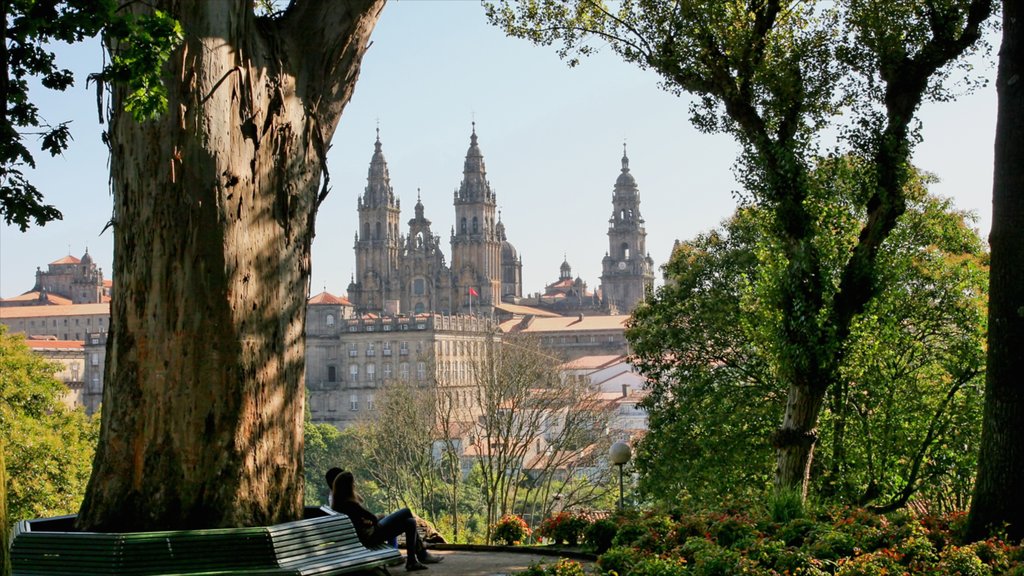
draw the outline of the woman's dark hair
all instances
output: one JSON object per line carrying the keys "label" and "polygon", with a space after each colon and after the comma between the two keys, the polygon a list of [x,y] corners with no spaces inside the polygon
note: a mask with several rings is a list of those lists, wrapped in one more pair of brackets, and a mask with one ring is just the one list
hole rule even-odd
{"label": "woman's dark hair", "polygon": [[335,477],[332,488],[332,499],[335,505],[348,501],[354,501],[359,502],[362,500],[355,494],[354,483],[354,477],[351,471],[345,471],[340,473]]}
{"label": "woman's dark hair", "polygon": [[326,472],[325,476],[325,480],[327,485],[329,489],[333,489],[333,484],[338,474],[344,472],[343,468],[333,467]]}

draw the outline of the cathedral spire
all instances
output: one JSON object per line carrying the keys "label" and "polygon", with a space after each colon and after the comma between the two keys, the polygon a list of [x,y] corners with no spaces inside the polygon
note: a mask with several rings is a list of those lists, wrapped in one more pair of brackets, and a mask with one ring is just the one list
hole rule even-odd
{"label": "cathedral spire", "polygon": [[462,182],[457,196],[464,200],[485,201],[493,199],[487,177],[483,156],[479,146],[474,121],[472,125],[470,144],[466,154]]}
{"label": "cathedral spire", "polygon": [[395,202],[393,190],[391,185],[387,163],[384,157],[380,135],[379,125],[376,130],[376,136],[373,153],[368,170],[367,183],[364,196],[362,200],[364,205],[371,206],[391,205]]}

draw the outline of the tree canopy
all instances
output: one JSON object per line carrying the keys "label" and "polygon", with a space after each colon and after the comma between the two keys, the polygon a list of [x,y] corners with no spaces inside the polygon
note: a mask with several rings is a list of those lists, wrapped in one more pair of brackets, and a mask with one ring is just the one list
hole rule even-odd
{"label": "tree canopy", "polygon": [[25,343],[23,336],[7,334],[5,326],[0,326],[0,444],[4,447],[7,478],[6,491],[7,515],[13,520],[75,513],[81,501],[89,475],[99,423],[88,418],[82,410],[70,410],[61,402],[68,388],[54,376],[59,366],[33,353]]}
{"label": "tree canopy", "polygon": [[[736,1],[690,0],[669,3],[646,0],[628,0],[611,7],[598,0],[533,0],[519,3],[505,1],[488,3],[489,18],[512,35],[544,45],[555,44],[572,65],[604,43],[627,61],[656,72],[669,92],[693,94],[692,121],[702,131],[731,133],[743,147],[739,167],[747,197],[771,213],[771,233],[782,250],[776,303],[778,362],[773,376],[789,388],[781,424],[772,438],[776,453],[776,484],[781,488],[806,488],[819,436],[818,421],[828,390],[842,379],[841,368],[854,321],[879,293],[878,251],[906,209],[910,151],[917,138],[915,114],[924,98],[950,98],[947,81],[963,55],[980,47],[983,28],[992,10],[992,0],[952,0],[891,3],[880,0],[848,0],[826,3],[773,0]],[[830,234],[831,222],[818,222],[807,206],[812,192],[811,175],[826,127],[837,129],[843,149],[867,161],[870,169],[859,182],[857,242],[843,256],[834,287],[817,238]]]}
{"label": "tree canopy", "polygon": [[167,109],[166,90],[160,78],[160,70],[181,38],[181,27],[163,11],[141,16],[121,11],[116,0],[48,0],[3,2],[0,8],[0,136],[0,212],[6,223],[16,225],[24,232],[32,223],[40,226],[63,217],[58,207],[45,202],[43,193],[32,184],[25,170],[35,168],[34,156],[26,140],[36,137],[40,150],[55,156],[67,149],[72,139],[69,122],[48,121],[32,100],[31,91],[40,88],[63,91],[73,86],[76,81],[72,73],[58,64],[54,47],[60,43],[76,43],[100,34],[112,45],[110,62],[94,75],[99,96],[97,105],[101,107],[104,82],[117,82],[128,87],[131,93],[123,105],[140,120],[153,117]]}
{"label": "tree canopy", "polygon": [[[829,500],[888,509],[904,506],[912,497],[925,498],[937,508],[962,509],[969,494],[979,436],[985,321],[987,255],[967,216],[952,209],[949,201],[925,195],[923,178],[917,178],[908,192],[908,211],[880,249],[880,293],[854,322],[841,367],[842,380],[830,389],[821,418],[822,429],[812,491]],[[650,380],[649,410],[651,431],[637,449],[642,488],[655,498],[670,500],[681,495],[713,503],[727,496],[755,496],[771,483],[771,433],[785,408],[786,389],[776,376],[782,356],[775,334],[781,318],[775,302],[784,273],[783,249],[769,231],[772,217],[759,208],[744,208],[718,229],[678,244],[665,270],[666,284],[636,310],[627,333],[639,368]],[[820,224],[831,223],[833,234],[817,238],[829,284],[836,288],[843,256],[856,241],[860,215],[850,197],[858,194],[856,163],[848,159],[824,160],[811,175],[815,191],[807,207]]]}

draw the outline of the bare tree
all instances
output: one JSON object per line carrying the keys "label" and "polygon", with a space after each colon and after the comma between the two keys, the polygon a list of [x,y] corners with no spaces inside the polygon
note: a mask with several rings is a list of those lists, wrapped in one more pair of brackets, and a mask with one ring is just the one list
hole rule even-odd
{"label": "bare tree", "polygon": [[[488,345],[484,353],[472,367],[474,401],[479,410],[478,439],[468,455],[475,458],[482,475],[488,527],[487,537],[490,541],[490,527],[502,514],[525,511],[516,509],[517,502],[528,503],[531,510],[549,512],[554,505],[552,488],[575,476],[585,464],[597,464],[585,458],[605,430],[602,419],[606,413],[600,406],[593,391],[561,378],[559,371],[561,360],[546,353],[535,339],[522,335],[506,335],[501,342]],[[588,501],[595,492],[575,491],[562,495],[563,503]]]}

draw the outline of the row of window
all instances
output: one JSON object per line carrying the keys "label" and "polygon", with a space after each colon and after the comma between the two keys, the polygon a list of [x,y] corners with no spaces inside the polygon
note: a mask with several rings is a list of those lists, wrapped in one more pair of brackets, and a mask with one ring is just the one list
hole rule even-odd
{"label": "row of window", "polygon": [[[382,356],[388,357],[392,356],[393,347],[393,343],[389,341],[382,342],[380,350]],[[368,342],[365,348],[365,355],[369,358],[377,355],[377,347],[375,342]],[[357,357],[359,354],[359,347],[358,343],[350,343],[348,350],[348,357]],[[409,344],[406,340],[399,343],[398,354],[404,356],[409,354]],[[417,352],[421,351],[419,343],[417,346]]]}
{"label": "row of window", "polygon": [[[377,330],[377,325],[373,323],[362,326],[358,323],[351,323],[348,327],[348,332],[359,332],[361,327],[367,332],[373,332]],[[324,316],[324,324],[328,327],[333,327],[336,322],[335,315],[329,313]],[[385,322],[380,325],[380,329],[385,332],[389,332],[395,329],[393,323]],[[426,323],[422,321],[418,321],[413,325],[416,330],[426,330]],[[402,331],[406,331],[410,329],[410,324],[406,322],[398,324],[398,330]],[[422,303],[418,303],[417,308],[415,312],[418,314],[424,311]],[[423,295],[421,287],[417,295]]]}
{"label": "row of window", "polygon": [[[599,337],[595,335],[583,336],[575,335],[571,336],[566,335],[562,336],[558,336],[542,337],[542,343],[546,345],[553,345],[575,343],[596,343],[599,341]],[[616,342],[616,335],[609,335],[605,338],[608,343],[612,343]]]}
{"label": "row of window", "polygon": [[[341,401],[339,395],[328,395],[325,402],[315,397],[312,401],[311,411],[318,412],[325,408],[330,412],[336,412],[343,407],[339,406]],[[351,393],[348,399],[348,409],[351,411],[359,411],[361,406],[359,395],[355,393]],[[375,395],[371,393],[364,396],[362,406],[367,410],[375,410]],[[323,406],[324,402],[327,406]]]}
{"label": "row of window", "polygon": [[[377,364],[370,363],[365,365],[365,381],[372,382],[377,381]],[[360,365],[356,364],[349,364],[349,374],[350,382],[360,382]],[[410,364],[407,362],[403,362],[398,365],[398,377],[402,379],[409,379],[410,375]],[[427,371],[425,362],[420,361],[416,363],[416,376],[418,380],[422,381],[426,379]],[[338,374],[336,365],[327,365],[327,382],[338,382]],[[382,366],[382,379],[387,380],[393,378],[393,364],[385,362]]]}
{"label": "row of window", "polygon": [[[39,327],[43,328],[47,327],[47,322],[45,319],[39,321]],[[87,326],[91,326],[92,317],[86,317],[84,325]],[[62,318],[62,326],[69,326],[69,318]],[[104,318],[100,316],[97,320],[97,325],[102,326],[104,323]],[[54,327],[58,326],[58,319],[54,318],[51,322],[50,326]],[[81,326],[80,318],[73,318],[75,326]],[[36,327],[36,320],[29,320],[29,326],[33,328]]]}

